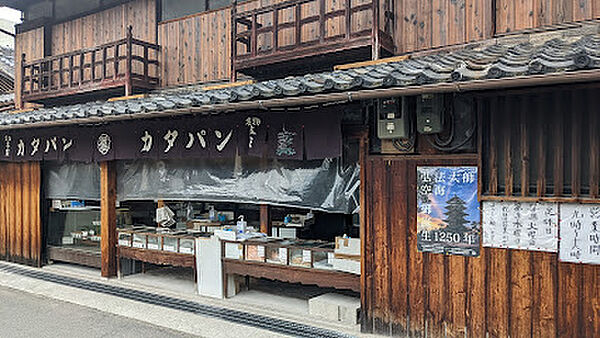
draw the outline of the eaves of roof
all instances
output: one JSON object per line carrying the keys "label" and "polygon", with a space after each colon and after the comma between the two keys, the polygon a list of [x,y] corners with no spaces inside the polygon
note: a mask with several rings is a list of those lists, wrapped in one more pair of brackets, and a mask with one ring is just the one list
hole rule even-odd
{"label": "eaves of roof", "polygon": [[529,41],[512,43],[499,41],[493,44],[469,45],[455,50],[412,58],[403,61],[378,64],[357,68],[266,81],[223,89],[205,90],[198,86],[156,91],[143,98],[111,102],[103,101],[42,109],[14,114],[0,114],[0,129],[6,129],[88,123],[95,123],[196,113],[210,114],[219,112],[296,106],[353,101],[389,96],[412,95],[423,93],[471,91],[579,82],[600,81],[600,34],[589,34],[584,36],[555,38],[538,43]]}

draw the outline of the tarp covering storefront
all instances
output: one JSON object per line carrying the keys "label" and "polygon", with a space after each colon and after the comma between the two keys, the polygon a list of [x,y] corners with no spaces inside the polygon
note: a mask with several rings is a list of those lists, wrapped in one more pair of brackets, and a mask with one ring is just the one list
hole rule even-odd
{"label": "tarp covering storefront", "polygon": [[[195,200],[243,203],[261,203],[342,213],[351,213],[357,211],[358,205],[359,168],[357,164],[343,164],[341,158],[308,161],[274,160],[262,164],[259,159],[237,157],[237,159],[147,160],[119,161],[117,166],[118,174],[117,188],[118,200]],[[46,197],[53,199],[83,199],[98,200],[100,196],[100,182],[98,165],[79,163],[49,163],[44,167],[46,190]]]}
{"label": "tarp covering storefront", "polygon": [[94,163],[66,162],[64,163],[52,162],[46,162],[42,168],[44,179],[43,184],[45,188],[45,197],[49,199],[71,199],[100,200],[100,168],[98,164]]}

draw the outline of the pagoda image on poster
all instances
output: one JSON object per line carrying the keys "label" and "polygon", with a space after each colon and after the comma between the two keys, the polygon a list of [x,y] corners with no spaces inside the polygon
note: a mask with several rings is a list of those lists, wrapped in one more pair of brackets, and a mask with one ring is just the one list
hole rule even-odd
{"label": "pagoda image on poster", "polygon": [[431,167],[417,167],[417,246],[419,251],[425,252],[449,254],[468,256],[479,256],[480,246],[480,206],[477,197],[477,167]]}

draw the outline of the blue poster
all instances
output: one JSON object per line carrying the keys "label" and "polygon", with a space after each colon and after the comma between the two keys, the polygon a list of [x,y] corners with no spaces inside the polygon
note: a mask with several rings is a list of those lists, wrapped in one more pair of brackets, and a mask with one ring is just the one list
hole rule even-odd
{"label": "blue poster", "polygon": [[417,246],[419,251],[425,252],[449,254],[468,256],[479,256],[480,246],[480,206],[477,196],[477,167],[417,167]]}

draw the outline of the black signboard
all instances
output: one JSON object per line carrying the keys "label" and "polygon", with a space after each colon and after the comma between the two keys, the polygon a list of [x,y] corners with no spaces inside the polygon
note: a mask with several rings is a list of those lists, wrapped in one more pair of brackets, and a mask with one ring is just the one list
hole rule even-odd
{"label": "black signboard", "polygon": [[[306,152],[310,155],[309,159],[337,157],[341,156],[341,113],[328,110],[323,112],[303,113],[266,113],[226,114],[215,116],[204,116],[155,120],[140,120],[97,125],[75,126],[55,128],[34,128],[0,131],[0,161],[34,161],[47,160],[70,161],[99,161],[146,158],[163,159],[233,157],[238,153],[243,156],[265,156],[271,158],[303,160]],[[319,119],[320,126],[316,126],[312,119]],[[304,129],[308,123],[310,128]]]}

